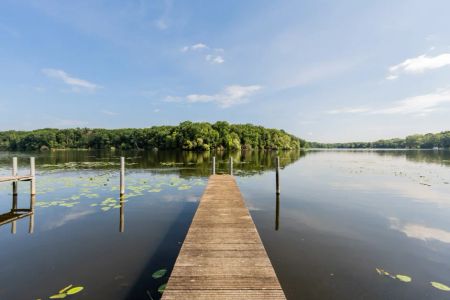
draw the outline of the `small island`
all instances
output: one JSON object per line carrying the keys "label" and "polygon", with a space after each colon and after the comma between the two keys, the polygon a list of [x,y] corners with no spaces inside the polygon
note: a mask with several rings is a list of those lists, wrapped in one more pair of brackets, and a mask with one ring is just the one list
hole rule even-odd
{"label": "small island", "polygon": [[176,126],[153,126],[148,128],[106,129],[91,129],[87,128],[59,129],[48,128],[29,131],[6,131],[0,132],[0,150],[19,151],[51,150],[60,149],[103,149],[140,150],[151,149],[172,150],[179,149],[191,151],[228,150],[232,151],[239,150],[265,149],[276,150],[290,150],[303,148],[307,146],[307,142],[282,130],[267,128],[250,124],[230,124],[225,121],[219,121],[215,123],[185,121]]}

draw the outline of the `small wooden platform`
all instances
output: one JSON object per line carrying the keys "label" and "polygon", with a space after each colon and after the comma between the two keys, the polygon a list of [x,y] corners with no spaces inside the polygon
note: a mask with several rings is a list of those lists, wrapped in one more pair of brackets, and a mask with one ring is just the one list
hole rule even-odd
{"label": "small wooden platform", "polygon": [[25,181],[30,181],[34,178],[31,176],[7,176],[3,177],[0,177],[0,182],[8,182]]}
{"label": "small wooden platform", "polygon": [[176,262],[162,299],[167,300],[189,300],[193,299],[204,300],[249,299],[286,299],[270,261],[234,178],[229,175],[212,175],[210,178]]}

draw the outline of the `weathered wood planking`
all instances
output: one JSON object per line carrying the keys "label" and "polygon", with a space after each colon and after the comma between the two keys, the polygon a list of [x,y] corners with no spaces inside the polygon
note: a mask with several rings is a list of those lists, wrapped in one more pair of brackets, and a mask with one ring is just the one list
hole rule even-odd
{"label": "weathered wood planking", "polygon": [[9,182],[20,181],[30,181],[34,178],[31,176],[7,176],[3,177],[0,177],[0,182],[6,182],[11,181]]}
{"label": "weathered wood planking", "polygon": [[234,178],[229,175],[211,175],[185,240],[183,244],[163,296],[162,300],[186,300],[197,299],[201,300],[256,299],[286,299],[257,231]]}

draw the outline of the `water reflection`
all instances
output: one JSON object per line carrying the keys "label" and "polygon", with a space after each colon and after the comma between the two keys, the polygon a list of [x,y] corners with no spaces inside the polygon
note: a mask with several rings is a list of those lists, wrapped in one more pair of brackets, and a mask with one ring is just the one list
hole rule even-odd
{"label": "water reflection", "polygon": [[403,233],[410,238],[418,239],[424,241],[428,241],[432,240],[437,241],[444,243],[450,244],[450,232],[442,229],[425,226],[421,224],[411,223],[407,223],[403,224],[396,218],[391,218],[390,221],[391,225],[391,229],[397,230]]}
{"label": "water reflection", "polygon": [[123,233],[124,231],[125,226],[124,211],[125,207],[124,195],[121,195],[120,198],[120,204],[119,225],[119,232]]}
{"label": "water reflection", "polygon": [[264,150],[256,151],[226,152],[227,151],[205,152],[179,151],[105,151],[97,150],[89,151],[67,150],[63,151],[44,152],[28,154],[22,153],[0,152],[0,172],[9,167],[11,157],[16,156],[20,157],[30,155],[36,156],[36,163],[40,172],[52,172],[64,170],[78,170],[92,169],[119,170],[121,156],[126,156],[126,168],[130,171],[150,170],[155,173],[168,174],[177,174],[183,177],[196,176],[210,176],[212,167],[212,157],[216,156],[216,173],[229,174],[229,159],[233,157],[235,176],[248,176],[260,174],[266,171],[275,169],[275,157],[280,155],[281,168],[293,163],[307,154],[303,151],[268,151]]}
{"label": "water reflection", "polygon": [[28,231],[31,235],[34,231],[34,211],[35,197],[34,195],[30,196],[30,202],[28,208],[18,208],[18,198],[17,194],[13,194],[12,197],[11,211],[1,214],[0,215],[0,226],[3,226],[7,224],[11,223],[11,234],[16,234],[17,229],[17,223],[16,225],[17,220],[24,218],[29,217],[29,227]]}
{"label": "water reflection", "polygon": [[276,201],[275,218],[275,230],[278,231],[279,229],[279,225],[280,209],[280,195],[278,194],[276,194]]}

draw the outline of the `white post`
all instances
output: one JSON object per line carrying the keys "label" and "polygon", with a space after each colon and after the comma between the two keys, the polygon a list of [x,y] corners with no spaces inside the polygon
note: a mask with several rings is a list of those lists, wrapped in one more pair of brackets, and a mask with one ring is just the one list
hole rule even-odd
{"label": "white post", "polygon": [[[17,177],[18,175],[18,164],[17,157],[13,157],[12,166],[12,175],[13,177]],[[17,187],[18,189],[17,181],[13,181],[13,195],[17,195]]]}
{"label": "white post", "polygon": [[36,189],[35,172],[35,159],[34,157],[30,157],[30,169],[31,183],[30,187],[32,196],[36,195]]}
{"label": "white post", "polygon": [[280,193],[279,175],[280,161],[280,160],[278,156],[276,158],[276,194],[279,195]]}
{"label": "white post", "polygon": [[212,161],[212,174],[215,175],[216,173],[216,158],[217,157],[213,156]]}
{"label": "white post", "polygon": [[233,159],[230,155],[229,168],[230,166],[230,175],[233,175]]}
{"label": "white post", "polygon": [[125,157],[121,157],[120,160],[120,195],[124,195],[125,193]]}

